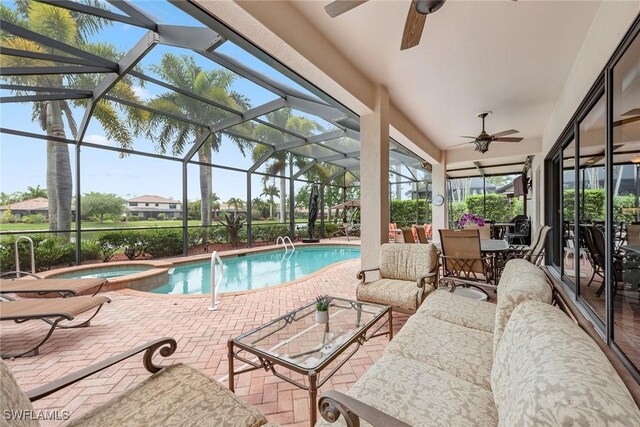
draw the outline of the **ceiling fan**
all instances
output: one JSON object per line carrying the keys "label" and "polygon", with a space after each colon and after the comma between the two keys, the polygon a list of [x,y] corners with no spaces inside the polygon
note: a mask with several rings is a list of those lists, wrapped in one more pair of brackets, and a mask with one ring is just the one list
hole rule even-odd
{"label": "ceiling fan", "polygon": [[[401,45],[401,50],[405,50],[413,47],[419,44],[424,27],[427,15],[435,12],[441,8],[444,4],[446,0],[412,0],[411,4],[405,24]],[[336,0],[326,6],[325,9],[328,15],[332,17],[336,17],[358,6],[367,2],[369,0]]]}
{"label": "ceiling fan", "polygon": [[473,139],[473,141],[457,145],[472,143],[476,145],[475,150],[483,154],[488,151],[489,145],[492,142],[507,142],[516,143],[522,141],[524,138],[516,137],[506,137],[520,132],[518,130],[512,129],[492,134],[488,134],[485,130],[485,118],[492,112],[482,112],[477,115],[482,121],[482,131],[477,137],[469,136],[461,136],[461,138],[466,138]]}

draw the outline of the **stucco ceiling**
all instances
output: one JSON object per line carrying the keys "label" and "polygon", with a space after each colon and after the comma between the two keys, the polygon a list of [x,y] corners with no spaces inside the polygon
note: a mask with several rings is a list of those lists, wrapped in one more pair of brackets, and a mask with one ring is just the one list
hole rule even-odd
{"label": "stucco ceiling", "polygon": [[481,111],[494,111],[487,119],[486,128],[489,133],[515,128],[525,140],[541,136],[600,3],[596,1],[463,1],[449,0],[436,14],[428,16],[420,46],[401,52],[399,48],[404,23],[410,4],[409,0],[372,0],[332,20],[323,10],[328,1],[295,1],[294,5],[326,38],[372,80],[386,85],[393,101],[423,132],[438,147],[446,149],[463,142],[459,135],[478,135],[482,125],[476,114]]}

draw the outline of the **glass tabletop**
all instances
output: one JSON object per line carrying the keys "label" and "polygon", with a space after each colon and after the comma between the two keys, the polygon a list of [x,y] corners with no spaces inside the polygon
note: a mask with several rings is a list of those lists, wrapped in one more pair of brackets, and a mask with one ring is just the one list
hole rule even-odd
{"label": "glass tabletop", "polygon": [[235,344],[250,350],[255,349],[272,357],[295,365],[305,369],[313,369],[319,366],[345,348],[350,346],[356,337],[366,330],[388,310],[387,306],[338,298],[331,298],[329,309],[329,319],[327,323],[318,323],[316,319],[315,301],[238,337],[234,340]]}

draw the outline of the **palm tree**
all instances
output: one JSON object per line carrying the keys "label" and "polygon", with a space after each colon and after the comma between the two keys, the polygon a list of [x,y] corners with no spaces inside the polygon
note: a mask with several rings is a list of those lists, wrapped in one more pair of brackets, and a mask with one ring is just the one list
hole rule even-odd
{"label": "palm tree", "polygon": [[[15,0],[15,11],[2,4],[0,11],[3,19],[67,44],[115,61],[122,56],[113,46],[103,43],[91,43],[88,39],[110,23],[108,20],[28,0]],[[66,143],[55,141],[47,141],[47,197],[49,201],[49,229],[54,230],[70,230],[72,217],[72,180],[69,148]],[[70,105],[86,106],[88,100],[54,100],[33,102],[32,120],[37,120],[48,136],[66,138],[65,121],[73,137],[77,138],[77,126]],[[90,74],[40,75],[12,76],[7,78],[11,83],[52,87],[83,88],[96,86],[100,78]],[[110,102],[102,100],[95,106],[94,115],[103,126],[107,137],[126,147],[132,143],[133,136]],[[46,48],[30,40],[2,33],[3,46],[36,53],[66,55],[53,48]],[[56,62],[40,59],[7,56],[3,56],[3,66],[39,66],[44,67],[58,65]],[[137,96],[133,92],[130,79],[125,78],[113,89],[113,93],[130,100],[137,100]],[[122,110],[126,112],[129,120],[139,122],[145,118],[131,108],[122,106]],[[96,5],[94,0],[83,0],[85,4]],[[68,238],[68,233],[64,232],[60,235]],[[15,91],[20,95],[26,91]]]}
{"label": "palm tree", "polygon": [[245,207],[245,203],[242,199],[234,197],[232,197],[226,202],[228,206],[233,206],[234,208],[234,217],[237,217],[238,210],[243,208]]}
{"label": "palm tree", "polygon": [[[305,157],[284,151],[278,151],[271,156],[266,168],[266,173],[272,175],[280,175],[280,223],[285,223],[286,201],[286,181],[285,174],[287,166],[295,164],[300,168],[304,166],[307,162]],[[297,116],[293,115],[291,109],[287,108],[283,108],[274,112],[267,114],[267,121],[272,124],[288,129],[301,135],[306,137],[311,136],[314,131],[322,129],[320,125],[313,121],[305,117]],[[277,145],[285,142],[285,133],[265,125],[261,124],[256,126],[255,131],[255,138],[273,145]],[[269,148],[266,146],[258,146],[254,148],[252,156],[254,161],[260,158]]]}
{"label": "palm tree", "polygon": [[39,184],[35,188],[30,186],[27,187],[27,191],[26,195],[25,195],[27,199],[42,198],[46,198],[47,196],[47,190],[42,188],[41,189]]}
{"label": "palm tree", "polygon": [[[163,81],[202,97],[241,111],[247,110],[250,106],[248,99],[231,88],[236,76],[232,73],[225,70],[205,70],[196,64],[194,57],[186,55],[179,56],[169,53],[164,53],[159,65],[150,66],[151,70],[159,75]],[[205,130],[160,114],[151,114],[148,136],[157,141],[159,151],[164,154],[169,148],[173,154],[180,154],[196,140],[202,137]],[[229,113],[217,107],[174,92],[159,94],[149,101],[149,106],[155,109],[181,116],[202,124],[213,124],[229,116]],[[202,204],[201,209],[201,221],[203,228],[209,225],[211,220],[212,201],[211,197],[213,185],[211,167],[212,151],[218,151],[222,142],[221,133],[209,135],[198,151],[200,188]],[[243,155],[248,142],[238,138],[231,138],[238,146]],[[243,127],[250,128],[250,123],[244,123]]]}
{"label": "palm tree", "polygon": [[[265,196],[269,197],[269,218],[273,218],[273,213],[274,197],[278,197],[280,193],[276,186],[274,185],[267,186],[265,181],[265,186],[261,195],[259,196]],[[264,177],[268,179],[270,177]]]}

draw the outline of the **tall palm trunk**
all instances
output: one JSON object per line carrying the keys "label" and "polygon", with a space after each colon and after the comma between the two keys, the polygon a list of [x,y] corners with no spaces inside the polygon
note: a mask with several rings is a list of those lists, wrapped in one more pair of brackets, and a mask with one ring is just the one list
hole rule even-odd
{"label": "tall palm trunk", "polygon": [[212,183],[212,168],[201,163],[211,163],[211,148],[209,144],[204,144],[198,151],[198,157],[200,162],[199,169],[200,190],[201,196],[201,223],[203,227],[203,242],[208,244],[208,235],[207,228],[210,224],[211,216],[211,205]]}
{"label": "tall palm trunk", "polygon": [[[47,165],[46,176],[47,188],[48,212],[49,230],[54,231],[58,229],[57,222],[57,202],[56,181],[55,142],[53,141],[47,141]],[[53,136],[52,127],[49,122],[51,120],[47,120],[46,132],[48,136]],[[47,119],[51,116],[47,113]]]}
{"label": "tall palm trunk", "polygon": [[[53,148],[54,170],[47,170],[47,183],[54,182],[55,191],[55,212],[56,222],[55,227],[59,230],[70,230],[72,215],[71,209],[72,193],[73,192],[69,149],[66,143],[58,142],[53,142]],[[65,138],[64,125],[59,101],[53,101],[48,103],[47,108],[47,134],[56,137]],[[69,232],[65,232],[58,234],[62,237],[69,239]],[[50,211],[50,217],[54,216]],[[48,161],[52,158],[48,156]],[[52,174],[54,178],[50,180]],[[50,154],[48,146],[48,155]]]}
{"label": "tall palm trunk", "polygon": [[273,218],[273,205],[274,203],[273,199],[273,195],[271,195],[270,198],[269,210],[270,218]]}
{"label": "tall palm trunk", "polygon": [[286,181],[284,169],[283,169],[281,173],[280,184],[280,223],[285,223],[286,201]]}

